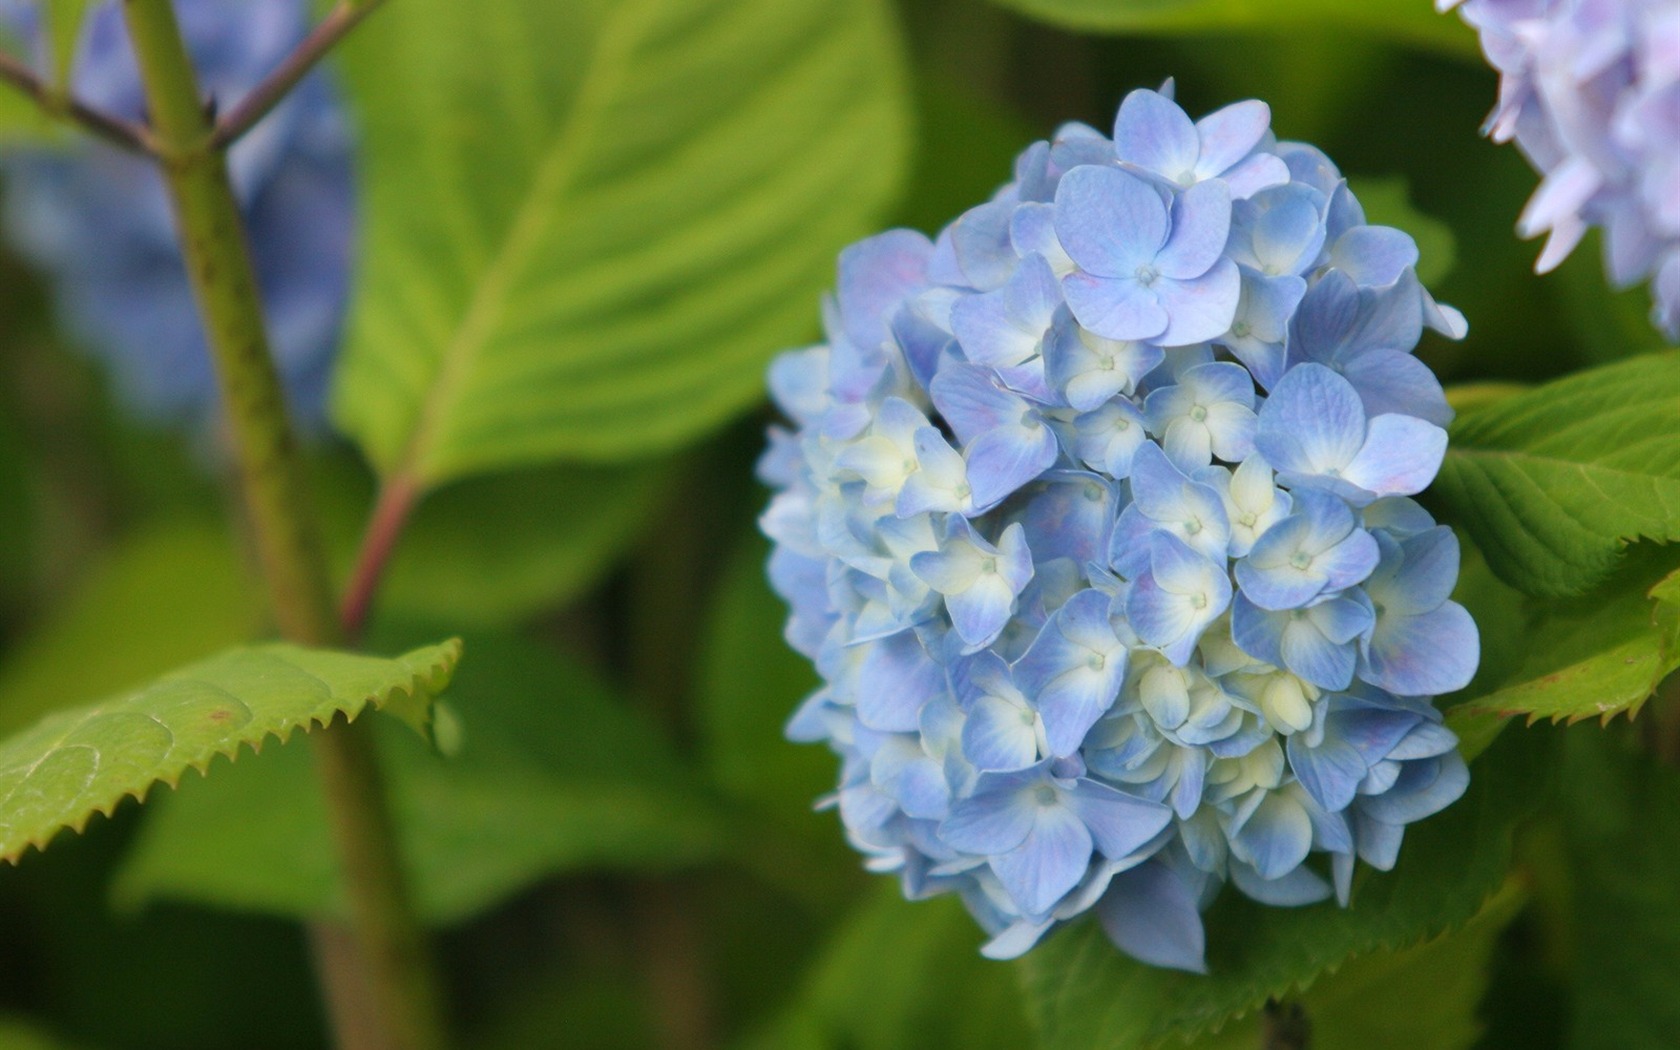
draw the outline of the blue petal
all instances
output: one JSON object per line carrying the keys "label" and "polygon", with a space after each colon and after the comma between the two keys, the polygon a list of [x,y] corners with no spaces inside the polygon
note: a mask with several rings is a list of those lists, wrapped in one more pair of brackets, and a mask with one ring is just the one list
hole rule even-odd
{"label": "blue petal", "polygon": [[1317,803],[1329,812],[1339,812],[1352,802],[1359,784],[1368,772],[1366,761],[1357,748],[1347,741],[1329,736],[1317,747],[1306,746],[1305,734],[1297,733],[1290,736],[1286,747],[1290,766],[1301,784]]}
{"label": "blue petal", "polygon": [[1201,148],[1197,127],[1177,104],[1159,93],[1148,89],[1138,89],[1129,93],[1121,104],[1114,127],[1114,148],[1119,159],[1158,173],[1173,180],[1192,172],[1196,166]]}
{"label": "blue petal", "polygon": [[946,691],[944,671],[927,654],[913,633],[906,631],[868,644],[868,650],[858,669],[856,702],[859,720],[868,728],[889,732],[912,732],[918,729],[918,715],[922,704]]}
{"label": "blue petal", "polygon": [[1028,916],[1044,915],[1083,879],[1091,863],[1093,842],[1087,827],[1071,810],[1059,805],[1038,806],[1036,822],[1024,841],[1012,851],[990,857],[993,871],[1018,906]]}
{"label": "blue petal", "polygon": [[[1327,637],[1321,624],[1313,614],[1325,607],[1321,605],[1309,610],[1309,619],[1294,620],[1294,613],[1272,614],[1286,619],[1281,633],[1280,646],[1283,667],[1324,690],[1343,690],[1351,683],[1357,659],[1356,647],[1351,641],[1339,642]],[[1334,599],[1324,605],[1346,604],[1354,610],[1333,614],[1350,619],[1357,615],[1358,606],[1343,599]]]}
{"label": "blue petal", "polygon": [[1368,437],[1356,456],[1342,469],[1342,476],[1351,483],[1379,496],[1411,495],[1421,491],[1433,480],[1441,465],[1447,444],[1447,433],[1439,426],[1408,416],[1385,414],[1370,420]]}
{"label": "blue petal", "polygon": [[1408,762],[1399,780],[1389,792],[1360,800],[1363,812],[1375,819],[1389,824],[1406,824],[1433,815],[1461,797],[1468,784],[1468,769],[1462,757],[1455,751],[1437,759]]}
{"label": "blue petal", "polygon": [[950,241],[955,263],[972,287],[983,291],[999,287],[1007,281],[1016,267],[1017,258],[1009,238],[1009,225],[1014,203],[1006,200],[996,200],[971,208],[952,224]]}
{"label": "blue petal", "polygon": [[1332,888],[1320,877],[1307,867],[1298,867],[1275,879],[1264,879],[1252,868],[1242,862],[1233,862],[1229,869],[1232,881],[1241,892],[1259,902],[1276,907],[1299,907],[1325,900],[1332,895]]}
{"label": "blue petal", "polygon": [[1168,239],[1157,256],[1154,265],[1162,276],[1177,280],[1190,280],[1202,276],[1221,259],[1228,241],[1231,215],[1230,189],[1221,181],[1211,180],[1191,186],[1176,198],[1171,209],[1171,229]]}
{"label": "blue petal", "polygon": [[1059,471],[1047,476],[1043,491],[1032,497],[1023,515],[1026,532],[1033,537],[1033,555],[1041,561],[1070,558],[1080,565],[1106,558],[1116,515],[1117,496],[1111,483],[1095,474]]}
{"label": "blue petal", "polygon": [[1114,876],[1108,891],[1095,908],[1104,930],[1119,949],[1148,964],[1206,974],[1204,928],[1199,912],[1197,896],[1171,868],[1161,862],[1151,862]]}
{"label": "blue petal", "polygon": [[996,575],[982,575],[973,585],[956,594],[949,594],[944,598],[956,632],[970,648],[983,648],[995,640],[1014,612],[1016,592],[1012,591],[1007,582]]}
{"label": "blue petal", "polygon": [[975,510],[983,510],[995,505],[1052,467],[1058,458],[1059,446],[1050,428],[1040,423],[1034,428],[1016,426],[979,435],[964,451]]}
{"label": "blue petal", "polygon": [[1276,471],[1312,475],[1343,468],[1360,452],[1366,438],[1366,417],[1357,393],[1346,380],[1325,366],[1309,363],[1290,368],[1275,386],[1260,412],[1255,439],[1256,447]]}
{"label": "blue petal", "polygon": [[1227,258],[1221,258],[1202,275],[1189,279],[1177,279],[1164,275],[1155,282],[1153,289],[1169,321],[1165,328],[1148,336],[1165,347],[1185,346],[1216,339],[1230,329],[1241,293],[1241,282],[1238,267]]}
{"label": "blue petal", "polygon": [[[1055,613],[1028,650],[1012,669],[1017,684],[1039,709],[1054,755],[1072,755],[1094,723],[1114,704],[1125,674],[1126,650],[1119,643],[1108,620],[1109,598],[1097,590],[1085,590],[1074,596]],[[1101,649],[1086,643],[1095,641]]]}
{"label": "blue petal", "polygon": [[1092,780],[1082,779],[1065,795],[1065,802],[1086,825],[1098,850],[1106,857],[1116,860],[1126,858],[1150,841],[1170,823],[1173,813],[1166,806],[1130,795]]}
{"label": "blue petal", "polygon": [[932,244],[925,235],[905,228],[887,231],[842,250],[838,262],[837,296],[847,338],[860,348],[872,349],[888,339],[890,318],[906,298],[927,285],[927,264],[932,252]]}
{"label": "blue petal", "polygon": [[1038,761],[1035,714],[1029,707],[1015,705],[998,696],[983,696],[972,705],[962,731],[962,748],[967,759],[981,771],[1013,771],[1027,768]]}
{"label": "blue petal", "polygon": [[1253,866],[1257,874],[1263,879],[1271,880],[1280,878],[1298,867],[1306,858],[1311,848],[1312,832],[1311,823],[1305,808],[1278,792],[1267,792],[1253,812],[1231,836],[1232,851]]}
{"label": "blue petal", "polygon": [[1098,278],[1133,277],[1140,266],[1150,265],[1168,237],[1169,213],[1160,191],[1142,179],[1118,168],[1090,166],[1073,169],[1062,177],[1056,193],[1055,233],[1066,251],[1085,273]]}
{"label": "blue petal", "polygon": [[995,291],[960,298],[951,309],[951,327],[968,359],[978,364],[999,368],[1021,364],[1038,354],[1061,298],[1059,282],[1042,256],[1034,254],[1024,259],[1009,282]]}
{"label": "blue petal", "polygon": [[938,827],[938,837],[951,848],[970,854],[986,856],[1008,852],[1025,842],[1039,818],[1041,808],[1035,795],[1036,785],[1045,783],[1043,777],[1035,771],[1019,773],[984,773],[979,777],[974,795],[953,802],[950,814]]}
{"label": "blue petal", "polygon": [[1355,355],[1339,369],[1360,395],[1368,419],[1390,413],[1416,417],[1444,428],[1453,420],[1454,412],[1447,402],[1439,380],[1428,366],[1411,354],[1389,349],[1376,349]]}
{"label": "blue petal", "polygon": [[1013,429],[1028,406],[1021,398],[1001,388],[986,368],[947,360],[932,382],[930,392],[933,404],[962,444],[967,445],[981,436],[999,429]]}
{"label": "blue petal", "polygon": [[1478,627],[1465,609],[1456,603],[1448,602],[1428,613],[1409,615],[1387,612],[1378,618],[1373,633],[1363,649],[1359,672],[1361,679],[1403,696],[1436,696],[1464,688],[1474,676],[1480,657]]}
{"label": "blue petal", "polygon": [[1203,178],[1218,177],[1250,155],[1269,129],[1270,110],[1266,103],[1258,100],[1247,100],[1226,106],[1198,120],[1196,126],[1200,141],[1200,152],[1195,171]]}
{"label": "blue petal", "polygon": [[[1113,340],[1150,340],[1160,342],[1172,318],[1153,288],[1146,287],[1133,277],[1108,278],[1075,271],[1062,279],[1063,295],[1072,313],[1086,329]],[[1156,281],[1155,288],[1165,285],[1165,281]]]}
{"label": "blue petal", "polygon": [[1387,286],[1398,281],[1405,270],[1415,267],[1419,257],[1416,242],[1403,231],[1389,227],[1368,225],[1352,228],[1338,238],[1331,252],[1331,265],[1348,274],[1359,285],[1373,287]]}

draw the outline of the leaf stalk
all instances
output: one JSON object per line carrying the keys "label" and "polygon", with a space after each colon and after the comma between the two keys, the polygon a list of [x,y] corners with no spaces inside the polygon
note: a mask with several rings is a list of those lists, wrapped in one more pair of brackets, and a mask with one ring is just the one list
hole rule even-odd
{"label": "leaf stalk", "polygon": [[[262,305],[224,155],[227,137],[210,120],[170,0],[125,0],[124,9],[152,120],[151,138],[174,208],[184,258],[215,365],[249,525],[277,628],[288,641],[317,646],[342,645],[347,634],[339,622],[319,522],[312,508],[266,332]],[[353,938],[320,936],[315,943],[339,954],[320,962],[331,995],[359,1001],[333,1003],[333,1017],[367,1019],[338,1031],[339,1045],[364,1050],[437,1050],[447,1043],[438,983],[404,877],[393,823],[369,729],[360,722],[312,734],[320,777],[332,821]],[[228,121],[235,133],[259,119],[371,5],[363,5],[338,31],[312,35],[318,49],[276,71],[273,90],[238,106]]]}

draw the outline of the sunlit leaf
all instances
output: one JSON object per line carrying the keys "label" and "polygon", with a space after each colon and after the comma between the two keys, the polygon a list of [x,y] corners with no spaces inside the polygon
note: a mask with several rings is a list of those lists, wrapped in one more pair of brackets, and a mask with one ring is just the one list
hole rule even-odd
{"label": "sunlit leaf", "polygon": [[1465,56],[1478,56],[1475,34],[1453,17],[1438,15],[1431,4],[1412,0],[1146,0],[996,0],[1003,5],[1070,29],[1124,33],[1188,33],[1250,28],[1267,30],[1333,25],[1344,30],[1379,35],[1418,46]]}
{"label": "sunlit leaf", "polygon": [[460,654],[459,642],[449,642],[388,659],[275,644],[234,649],[165,676],[139,690],[86,707],[60,711],[0,743],[0,859],[14,862],[31,846],[43,848],[61,828],[81,829],[95,812],[108,815],[125,796],[142,799],[158,781],[175,785],[189,768],[206,774],[214,756],[234,758],[247,746],[256,749],[271,736],[283,742],[296,730],[328,725],[338,715],[352,720],[370,706],[398,713],[410,721],[428,719],[431,700],[447,685]]}
{"label": "sunlit leaf", "polygon": [[1478,680],[1449,711],[1448,722],[1460,735],[1467,753],[1475,753],[1511,717],[1572,723],[1593,717],[1604,722],[1619,714],[1635,715],[1667,675],[1680,667],[1680,605],[1657,597],[1672,589],[1674,577],[1657,577],[1675,558],[1660,548],[1642,553],[1610,583],[1578,598],[1552,601],[1522,600],[1513,593],[1505,601],[1491,600],[1486,607],[1468,606],[1479,621],[1502,633],[1516,656],[1514,667],[1490,685]]}
{"label": "sunlit leaf", "polygon": [[492,4],[405,0],[369,21],[343,53],[364,139],[363,277],[335,395],[336,417],[384,474],[408,476],[425,486],[481,471],[559,459],[621,459],[675,446],[761,397],[763,367],[775,350],[813,336],[818,294],[833,281],[835,251],[873,226],[899,183],[907,151],[900,47],[885,0],[506,0]]}
{"label": "sunlit leaf", "polygon": [[[439,756],[408,732],[382,733],[379,741],[400,837],[420,911],[432,923],[458,922],[549,875],[578,870],[663,870],[714,857],[726,835],[720,817],[657,730],[576,664],[531,643],[493,636],[468,636],[470,654],[450,692],[462,726],[460,749],[448,759]],[[129,905],[155,899],[184,900],[290,916],[337,914],[344,908],[323,803],[308,756],[288,747],[244,761],[202,784],[191,782],[153,808],[118,879],[116,894]]]}
{"label": "sunlit leaf", "polygon": [[1464,527],[1502,578],[1527,593],[1548,596],[1579,594],[1607,579],[1621,560],[1623,549],[1634,540],[1680,541],[1680,352],[1645,355],[1577,374],[1464,414],[1452,427],[1448,453],[1431,494],[1445,505],[1450,523]]}

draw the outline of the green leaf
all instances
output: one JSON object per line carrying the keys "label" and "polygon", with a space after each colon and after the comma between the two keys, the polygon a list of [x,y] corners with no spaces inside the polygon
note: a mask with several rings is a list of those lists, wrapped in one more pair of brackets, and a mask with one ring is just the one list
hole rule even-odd
{"label": "green leaf", "polygon": [[978,955],[984,935],[954,898],[909,902],[893,886],[883,886],[840,928],[807,977],[804,986],[780,1016],[744,1043],[745,1050],[985,1050],[1012,1050],[1029,1044],[1029,1031],[1007,968]]}
{"label": "green leaf", "polygon": [[270,735],[284,742],[295,729],[326,725],[338,714],[352,720],[370,705],[422,722],[431,699],[447,685],[460,654],[460,642],[448,642],[387,659],[274,644],[234,649],[174,672],[137,691],[88,707],[58,712],[0,744],[0,858],[14,863],[30,847],[43,848],[63,827],[79,831],[96,811],[108,815],[125,796],[142,800],[155,782],[176,785],[189,768],[206,774],[215,755],[235,759],[245,745],[257,750]]}
{"label": "green leaf", "polygon": [[1262,1005],[1312,986],[1317,977],[1356,955],[1408,946],[1458,927],[1475,915],[1503,881],[1510,862],[1512,826],[1539,795],[1540,769],[1534,736],[1507,736],[1475,766],[1467,795],[1442,813],[1409,828],[1393,872],[1360,871],[1349,909],[1329,902],[1295,910],[1258,905],[1228,889],[1207,915],[1209,975],[1202,976],[1150,967],[1122,955],[1093,921],[1056,933],[1022,960],[1019,969],[1044,1050],[1127,1050],[1158,1047],[1206,1034]]}
{"label": "green leaf", "polygon": [[[468,635],[472,653],[450,691],[464,730],[459,754],[443,760],[409,733],[382,732],[379,742],[402,846],[421,913],[434,924],[459,922],[550,874],[582,870],[666,870],[712,858],[721,850],[725,832],[717,812],[652,724],[624,706],[579,666],[539,646],[507,637]],[[343,908],[322,798],[306,753],[282,748],[220,772],[214,783],[189,783],[151,809],[113,890],[124,905],[169,898],[297,917],[340,914]]]}
{"label": "green leaf", "polygon": [[[1289,1004],[1300,1006],[1310,1027],[1312,1046],[1333,1050],[1470,1050],[1483,1031],[1477,1010],[1489,983],[1489,966],[1498,938],[1523,905],[1525,893],[1513,879],[1461,929],[1410,948],[1360,955],[1321,979]],[[1253,1050],[1265,1046],[1262,1018],[1253,1016],[1195,1044],[1197,1050]]]}
{"label": "green leaf", "polygon": [[901,50],[885,0],[506,0],[493,4],[405,0],[366,25],[343,52],[365,144],[362,283],[335,394],[335,415],[384,475],[407,475],[428,486],[474,472],[559,459],[618,460],[676,446],[760,398],[763,369],[772,352],[814,333],[817,294],[832,281],[835,250],[868,230],[899,184],[907,149]]}
{"label": "green leaf", "polygon": [[1285,30],[1333,26],[1342,30],[1373,34],[1465,57],[1479,57],[1475,34],[1455,17],[1438,15],[1430,4],[1416,0],[1136,0],[996,0],[1004,6],[1070,29],[1119,33],[1192,33],[1240,29]]}
{"label": "green leaf", "polygon": [[1467,754],[1474,751],[1509,718],[1525,716],[1530,724],[1540,720],[1571,723],[1592,717],[1607,722],[1621,712],[1633,717],[1666,676],[1680,667],[1680,605],[1658,598],[1674,589],[1675,576],[1659,576],[1673,566],[1674,553],[1659,548],[1643,552],[1613,581],[1582,597],[1561,601],[1523,601],[1512,592],[1503,600],[1491,596],[1467,605],[1478,622],[1515,633],[1506,644],[1520,654],[1513,669],[1490,684],[1479,679],[1448,712],[1448,723],[1462,736]]}
{"label": "green leaf", "polygon": [[1415,274],[1427,286],[1435,286],[1450,273],[1456,260],[1455,238],[1450,227],[1443,221],[1420,211],[1412,202],[1408,182],[1404,176],[1379,177],[1351,177],[1348,181],[1371,223],[1399,228],[1414,237],[1420,252]]}
{"label": "green leaf", "polygon": [[1674,1047],[1675,1032],[1680,1032],[1680,998],[1674,994],[1674,975],[1680,971],[1680,882],[1673,877],[1680,866],[1680,773],[1631,747],[1623,735],[1578,731],[1567,734],[1564,761],[1566,842],[1570,858],[1573,905],[1572,1018],[1567,1045],[1574,1050],[1653,1050]]}
{"label": "green leaf", "polygon": [[1446,459],[1432,491],[1452,523],[1463,527],[1486,555],[1495,573],[1524,592],[1544,596],[1576,595],[1608,579],[1620,562],[1625,545],[1636,539],[1680,541],[1680,352],[1646,355],[1580,373],[1467,413],[1453,425]]}
{"label": "green leaf", "polygon": [[[447,622],[454,628],[507,626],[560,606],[584,591],[645,531],[646,523],[668,490],[673,469],[666,461],[612,467],[553,466],[464,479],[428,494],[411,515],[381,582],[377,600],[380,611],[403,618]],[[369,485],[340,462],[331,462],[317,471],[331,527],[334,555],[341,574],[348,573],[356,556],[372,495]]]}
{"label": "green leaf", "polygon": [[51,46],[52,67],[49,80],[55,91],[63,93],[69,89],[76,48],[80,41],[82,26],[89,5],[88,0],[44,0],[46,11],[46,28]]}

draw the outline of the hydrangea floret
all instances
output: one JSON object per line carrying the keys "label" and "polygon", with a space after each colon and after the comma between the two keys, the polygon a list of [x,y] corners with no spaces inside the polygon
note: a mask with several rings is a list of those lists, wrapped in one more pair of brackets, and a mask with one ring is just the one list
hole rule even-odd
{"label": "hydrangea floret", "polygon": [[1478,32],[1485,56],[1501,77],[1497,101],[1483,128],[1497,142],[1514,142],[1543,179],[1518,220],[1522,236],[1548,236],[1535,268],[1546,273],[1568,256],[1590,228],[1602,228],[1605,270],[1619,288],[1649,279],[1653,297],[1652,321],[1671,339],[1680,339],[1680,7],[1669,0],[1436,0],[1440,11],[1455,9]]}
{"label": "hydrangea floret", "polygon": [[1441,465],[1451,411],[1432,372],[1411,355],[1425,327],[1460,338],[1463,317],[1434,301],[1415,276],[1416,246],[1402,231],[1370,224],[1332,162],[1312,146],[1275,140],[1265,104],[1244,101],[1192,122],[1165,88],[1127,96],[1111,137],[1073,124],[1019,156],[1013,181],[932,238],[893,229],[842,251],[823,344],[783,354],[771,367],[771,390],[793,427],[774,427],[759,471],[776,492],[761,522],[774,543],[769,578],[791,609],[785,636],[825,680],[789,722],[791,739],[827,743],[842,760],[834,806],[871,869],[897,873],[909,898],[956,892],[991,936],[984,953],[1005,958],[1026,951],[1055,925],[1092,910],[1119,948],[1154,965],[1204,969],[1203,911],[1224,884],[1271,906],[1348,899],[1356,857],[1381,870],[1395,864],[1405,826],[1450,805],[1466,789],[1468,770],[1430,697],[1467,685],[1480,654],[1475,623],[1449,596],[1459,571],[1456,538],[1413,500]]}
{"label": "hydrangea floret", "polygon": [[[59,311],[79,343],[110,366],[120,394],[142,415],[206,428],[214,419],[217,389],[164,188],[153,162],[98,142],[80,141],[62,148],[14,150],[7,155],[4,231],[9,242],[51,276]],[[315,430],[324,424],[326,392],[347,300],[354,222],[352,140],[338,92],[325,73],[311,74],[229,151],[231,176],[242,210],[276,360],[299,422]],[[308,31],[310,9],[305,0],[177,0],[178,18],[206,95],[226,106],[238,101],[278,65]],[[71,80],[78,96],[104,111],[138,122],[144,115],[144,94],[119,4],[102,3],[88,13]],[[34,44],[37,64],[47,61],[38,2],[0,0],[0,21]]]}

